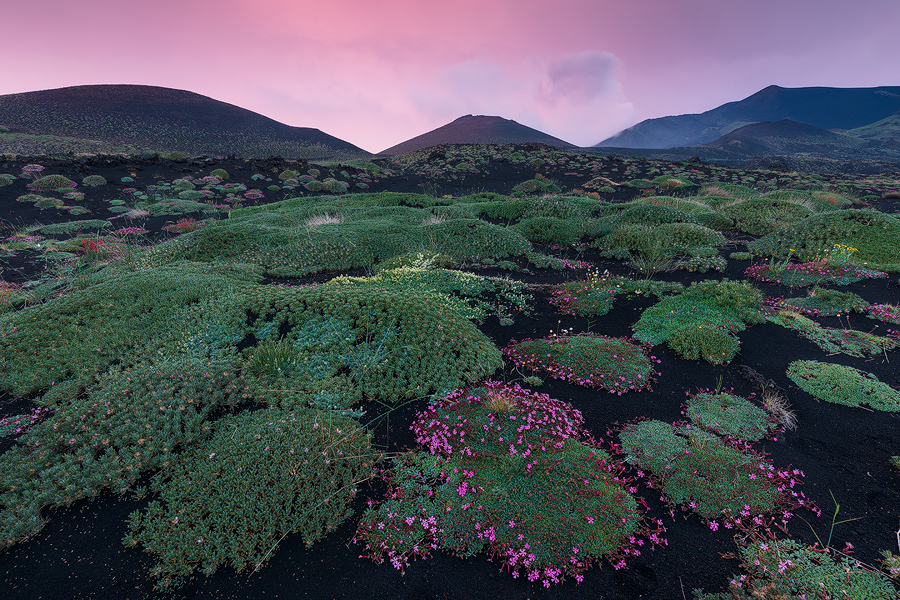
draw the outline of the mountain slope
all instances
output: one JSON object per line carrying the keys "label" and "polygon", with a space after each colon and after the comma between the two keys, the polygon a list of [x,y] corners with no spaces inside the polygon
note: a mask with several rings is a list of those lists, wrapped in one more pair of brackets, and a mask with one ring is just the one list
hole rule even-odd
{"label": "mountain slope", "polygon": [[786,88],[772,85],[740,101],[727,103],[704,113],[662,117],[643,121],[599,143],[596,147],[647,148],[659,149],[708,143],[749,124],[787,119],[822,129],[854,129],[879,121],[900,110],[900,87],[852,88],[813,87]]}
{"label": "mountain slope", "polygon": [[540,142],[561,149],[575,149],[576,146],[537,130],[498,116],[466,115],[443,126],[400,143],[379,153],[381,155],[393,156],[440,144],[520,144],[530,142]]}
{"label": "mountain slope", "polygon": [[351,144],[313,128],[289,126],[251,111],[192,92],[161,87],[137,85],[86,85],[0,96],[0,123],[16,133],[59,136],[106,142],[119,145],[125,144],[163,151],[179,150],[195,155],[204,154],[218,156],[234,154],[247,157],[283,156],[287,158],[321,159],[344,158],[367,158],[371,154]]}

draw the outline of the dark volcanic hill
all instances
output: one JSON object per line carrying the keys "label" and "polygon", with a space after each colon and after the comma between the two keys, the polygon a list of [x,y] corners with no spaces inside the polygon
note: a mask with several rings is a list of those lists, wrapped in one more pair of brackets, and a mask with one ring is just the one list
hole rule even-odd
{"label": "dark volcanic hill", "polygon": [[818,154],[839,157],[846,154],[858,153],[868,145],[866,141],[844,134],[829,131],[794,121],[786,119],[782,121],[757,123],[740,128],[709,143],[693,147],[697,149],[720,150],[744,156],[756,156],[794,154]]}
{"label": "dark volcanic hill", "polygon": [[731,102],[700,114],[689,114],[645,120],[599,143],[597,147],[660,149],[691,146],[708,143],[747,125],[769,121],[775,122],[787,119],[822,129],[854,129],[871,124],[900,111],[900,87],[848,88],[814,87],[786,88],[772,85],[738,102]]}
{"label": "dark volcanic hill", "polygon": [[465,115],[448,124],[398,144],[379,153],[381,155],[391,156],[413,151],[432,146],[444,144],[520,144],[530,142],[540,142],[556,148],[565,149],[576,149],[576,146],[535,129],[520,124],[515,121],[496,116]]}
{"label": "dark volcanic hill", "polygon": [[[91,147],[98,141],[164,151],[178,150],[194,155],[259,157],[282,156],[286,158],[325,159],[370,158],[371,154],[351,144],[314,128],[289,126],[251,111],[192,92],[161,87],[137,85],[86,85],[0,96],[0,123],[13,133],[56,136],[91,140]],[[0,137],[0,151],[3,151],[4,138],[10,133]]]}

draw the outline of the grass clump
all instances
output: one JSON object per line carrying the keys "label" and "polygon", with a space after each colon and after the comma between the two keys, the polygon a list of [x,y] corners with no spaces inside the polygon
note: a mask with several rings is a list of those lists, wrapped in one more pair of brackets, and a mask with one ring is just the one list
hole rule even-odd
{"label": "grass clump", "polygon": [[659,362],[655,357],[649,355],[646,348],[632,343],[623,338],[611,338],[604,336],[580,335],[519,341],[513,340],[502,352],[519,367],[525,367],[537,373],[545,373],[553,378],[565,380],[578,385],[603,389],[620,395],[629,391],[637,391],[649,387],[656,374],[653,368],[654,361]]}
{"label": "grass clump", "polygon": [[[515,578],[522,574],[532,582],[540,580],[546,588],[568,576],[582,582],[584,571],[602,558],[622,568],[625,556],[637,554],[637,537],[645,533],[636,500],[623,489],[630,480],[621,476],[621,467],[604,452],[585,441],[581,414],[566,403],[508,384],[490,381],[466,394],[460,389],[418,415],[412,428],[422,449],[398,456],[393,472],[384,474],[391,488],[382,503],[365,510],[355,540],[365,544],[365,556],[380,562],[387,558],[398,570],[406,567],[412,558],[443,549],[465,558],[485,551],[500,560]],[[650,534],[651,543],[660,543],[656,533]]]}
{"label": "grass clump", "polygon": [[176,584],[198,570],[209,576],[226,563],[238,571],[261,568],[287,534],[298,534],[308,549],[352,514],[351,504],[360,484],[368,478],[376,458],[365,430],[352,420],[325,413],[287,411],[268,409],[225,417],[214,424],[212,437],[183,455],[177,464],[155,476],[150,489],[159,495],[147,508],[129,515],[130,532],[122,542],[127,546],[143,545],[146,551],[158,556],[158,563],[152,571],[162,589]]}
{"label": "grass clump", "polygon": [[60,223],[56,223],[41,227],[40,232],[45,235],[68,235],[87,230],[99,230],[109,228],[111,225],[109,221],[96,219],[87,219],[89,220],[72,221]]}
{"label": "grass clump", "polygon": [[853,407],[867,405],[874,409],[885,411],[900,411],[900,392],[881,382],[872,374],[847,366],[835,364],[801,360],[790,363],[786,375],[802,389],[818,399]]}
{"label": "grass clump", "polygon": [[773,422],[766,411],[758,407],[745,398],[725,392],[702,392],[690,396],[685,406],[685,412],[694,424],[720,435],[727,435],[731,438],[753,442],[758,441],[770,433],[773,428]]}

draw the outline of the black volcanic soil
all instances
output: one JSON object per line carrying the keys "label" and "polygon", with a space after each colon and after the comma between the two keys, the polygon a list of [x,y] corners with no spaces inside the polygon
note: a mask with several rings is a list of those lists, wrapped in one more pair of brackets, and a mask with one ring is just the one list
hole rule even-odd
{"label": "black volcanic soil", "polygon": [[[213,577],[198,577],[185,586],[165,594],[155,594],[149,573],[153,556],[122,546],[128,514],[146,505],[149,499],[138,501],[109,494],[62,509],[45,511],[47,525],[35,538],[0,553],[2,597],[18,599],[108,598],[113,599],[183,598],[188,599],[300,598],[321,599],[512,599],[669,600],[691,597],[691,590],[723,591],[732,575],[740,572],[738,562],[722,556],[737,549],[728,530],[711,531],[695,516],[676,509],[673,518],[655,490],[640,489],[654,517],[664,520],[667,545],[631,559],[621,571],[608,564],[589,570],[580,586],[571,581],[548,588],[512,577],[482,555],[464,560],[440,552],[413,564],[403,573],[358,557],[362,549],[350,543],[356,525],[353,518],[308,551],[295,537],[287,536],[267,564],[256,573],[237,573],[223,566]],[[832,546],[839,548],[850,542],[858,559],[873,565],[882,550],[895,548],[900,502],[900,474],[889,467],[889,458],[900,453],[898,414],[822,403],[794,386],[785,374],[789,362],[800,359],[832,361],[868,371],[895,388],[900,387],[900,354],[894,352],[867,361],[842,355],[826,357],[817,346],[774,324],[763,324],[740,333],[741,351],[731,364],[721,366],[679,359],[664,345],[653,349],[661,373],[652,390],[615,396],[548,379],[539,391],[573,404],[584,415],[586,426],[597,438],[607,438],[607,429],[638,417],[677,421],[686,391],[715,387],[720,376],[724,387],[746,397],[756,390],[737,373],[746,364],[784,388],[799,420],[799,429],[754,446],[767,453],[775,466],[800,468],[806,475],[800,489],[823,509],[821,518],[801,509],[789,523],[790,536],[809,544],[828,538],[833,508],[831,493],[840,504],[838,519],[858,519],[834,527]],[[656,299],[618,297],[610,314],[591,320],[561,316],[547,303],[547,291],[535,287],[536,317],[517,317],[512,327],[503,327],[491,316],[481,329],[501,348],[512,338],[541,337],[561,328],[627,337],[642,311]],[[138,167],[138,180],[158,175],[170,181],[189,171],[199,175],[219,166],[250,186],[250,174],[285,168],[275,160],[252,163],[240,160],[177,164],[151,159],[110,165],[41,160],[48,174],[58,172],[79,180],[88,171],[118,182],[126,167]],[[69,215],[14,201],[24,184],[21,180],[0,189],[2,219],[11,226],[71,220]],[[389,451],[411,447],[413,441],[408,426],[420,405],[404,407],[391,415],[389,430],[384,424],[375,431],[377,443]],[[401,173],[373,184],[368,191],[421,191],[424,184],[442,186],[440,194],[459,194],[460,184]],[[465,181],[470,189],[505,191],[534,174],[499,163],[484,176]],[[864,281],[839,289],[856,293],[871,302],[900,303],[897,274],[888,279]],[[24,252],[3,260],[3,277],[9,281],[34,280],[43,262]],[[658,278],[686,283],[700,279],[740,279],[747,262],[729,261],[728,272],[700,274],[681,271],[662,274]],[[883,334],[888,326],[853,313],[850,317],[819,319],[823,325],[835,327],[848,322],[853,328]],[[515,275],[533,284],[555,283],[583,276],[579,271],[535,271],[534,275]],[[588,250],[579,257],[621,275],[630,271],[621,261],[605,260]],[[29,401],[0,395],[0,416],[27,412]],[[158,231],[172,216],[125,224]],[[373,484],[362,490],[357,503],[360,508],[367,497],[379,498],[384,490]],[[776,286],[762,287],[768,296],[806,295]],[[83,218],[105,218],[106,203],[98,196],[93,213]],[[897,200],[873,201],[875,207],[888,212],[898,211]],[[15,173],[30,160],[0,164],[0,172]],[[645,171],[652,164],[644,160],[642,170],[629,172],[628,178],[653,178]],[[572,188],[585,181],[557,174],[561,184]],[[104,193],[119,194],[124,185],[113,184]],[[616,195],[624,200],[638,192],[624,190]],[[12,442],[8,437],[0,442],[0,450],[7,450]],[[699,165],[697,180],[711,172]],[[745,248],[737,241],[723,253]],[[612,171],[609,177],[619,182],[625,176]],[[322,275],[295,281],[321,281]]]}

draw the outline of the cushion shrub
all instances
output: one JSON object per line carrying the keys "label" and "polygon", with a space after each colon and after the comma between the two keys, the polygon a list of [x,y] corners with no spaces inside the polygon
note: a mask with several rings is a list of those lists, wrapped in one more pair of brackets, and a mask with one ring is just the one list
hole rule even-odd
{"label": "cushion shrub", "polygon": [[82,184],[87,187],[92,187],[90,188],[101,186],[107,184],[107,180],[103,176],[99,175],[89,175],[82,180]]}
{"label": "cushion shrub", "polygon": [[667,342],[670,348],[678,355],[687,360],[695,360],[702,359],[714,365],[728,364],[738,352],[740,347],[740,341],[735,336],[731,335],[726,326],[719,326],[712,322],[704,322],[700,322],[682,326],[674,330]]}
{"label": "cushion shrub", "polygon": [[22,435],[16,447],[0,456],[0,547],[7,547],[28,538],[41,529],[44,523],[40,513],[46,506],[69,506],[80,499],[95,497],[105,490],[124,494],[145,470],[167,467],[177,459],[177,451],[206,436],[209,430],[205,420],[214,409],[237,404],[246,400],[247,385],[235,372],[236,360],[215,361],[180,358],[142,361],[129,368],[113,367],[93,384],[59,386],[41,399],[41,403],[54,409],[52,416]]}
{"label": "cushion shrub", "polygon": [[855,407],[865,404],[874,409],[886,411],[900,411],[900,392],[881,382],[872,374],[847,366],[835,364],[801,360],[790,363],[786,375],[802,389],[818,399],[838,404]]}
{"label": "cushion shrub", "polygon": [[693,423],[717,434],[751,442],[759,441],[773,430],[774,423],[767,412],[743,397],[724,392],[701,392],[690,396],[685,406],[685,413]]}
{"label": "cushion shrub", "polygon": [[26,185],[29,190],[43,192],[48,192],[57,190],[63,188],[74,188],[77,184],[63,175],[55,174],[42,177]]}
{"label": "cushion shrub", "polygon": [[786,225],[790,225],[810,216],[814,212],[800,204],[783,200],[764,198],[753,198],[734,204],[721,207],[719,212],[734,220],[734,226],[737,230],[754,235],[765,235]]}
{"label": "cushion shrub", "polygon": [[[585,569],[604,558],[620,568],[643,532],[637,502],[623,489],[629,480],[621,476],[620,467],[604,452],[585,441],[582,415],[566,403],[515,386],[491,381],[467,393],[460,389],[418,415],[412,428],[422,449],[400,455],[386,478],[391,488],[381,504],[366,509],[354,539],[365,544],[365,555],[381,563],[386,556],[397,569],[404,569],[415,556],[424,556],[439,548],[466,558],[484,551],[497,558],[517,577],[521,571],[531,581],[541,580],[546,587],[569,575],[581,582]],[[652,543],[660,542],[655,533],[650,535]]]}
{"label": "cushion shrub", "polygon": [[518,342],[514,339],[502,352],[519,367],[523,366],[538,373],[545,373],[551,377],[569,381],[578,385],[603,389],[620,395],[629,391],[637,391],[649,387],[656,374],[653,368],[654,361],[659,362],[655,357],[649,356],[646,347],[634,344],[623,338],[609,338],[605,336],[581,335],[577,336],[548,338],[533,340],[528,339]]}
{"label": "cushion shrub", "polygon": [[147,552],[157,555],[159,561],[152,572],[162,589],[177,584],[198,570],[209,576],[226,563],[238,571],[259,567],[267,561],[287,533],[299,534],[307,549],[353,514],[351,505],[359,484],[368,476],[377,457],[370,447],[369,434],[351,419],[312,411],[294,412],[270,409],[228,416],[214,423],[212,437],[185,453],[176,464],[155,476],[150,489],[160,495],[144,509],[129,516],[130,533],[122,540],[126,546],[143,545]]}

